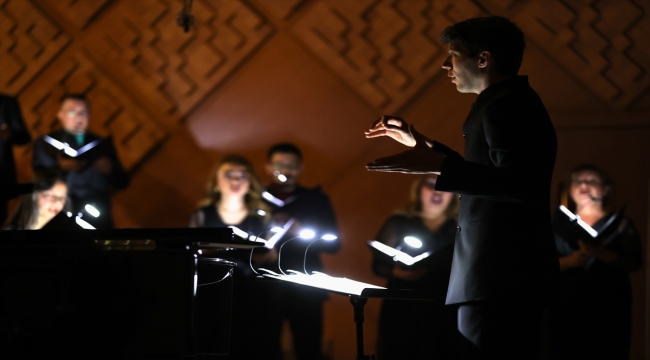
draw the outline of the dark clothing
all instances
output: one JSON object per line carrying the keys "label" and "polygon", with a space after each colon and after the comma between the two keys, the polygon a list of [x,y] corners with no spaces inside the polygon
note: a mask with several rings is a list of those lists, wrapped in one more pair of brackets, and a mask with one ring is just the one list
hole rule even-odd
{"label": "dark clothing", "polygon": [[[15,161],[13,155],[12,146],[25,144],[31,141],[31,137],[24,123],[17,99],[0,94],[0,125],[5,124],[11,130],[11,134],[9,138],[4,140],[0,137],[0,189],[6,191],[15,185],[17,180],[16,175]],[[10,197],[0,193],[0,224],[4,223],[7,213],[7,206],[6,202]]]}
{"label": "dark clothing", "polygon": [[[393,216],[387,220],[377,236],[377,241],[415,256],[431,250],[430,256],[410,266],[405,265],[378,251],[373,249],[373,270],[376,275],[389,279],[386,286],[390,289],[410,289],[428,293],[432,301],[410,301],[387,299],[383,300],[379,320],[378,359],[454,359],[454,342],[456,337],[456,312],[453,306],[444,306],[450,274],[457,222],[449,219],[436,233],[430,231],[419,216]],[[392,275],[394,266],[400,266],[405,270],[415,270],[426,269],[426,273],[418,280],[410,281],[394,278]],[[404,244],[403,239],[407,236],[413,236],[423,242],[422,248],[415,249]]]}
{"label": "dark clothing", "polygon": [[554,244],[549,209],[551,177],[555,161],[557,141],[553,125],[539,97],[528,84],[527,77],[517,76],[496,83],[479,94],[463,126],[465,141],[465,158],[440,143],[434,143],[434,150],[446,157],[435,189],[462,194],[452,270],[447,298],[448,304],[491,299],[529,299],[547,295],[557,275],[559,266]]}
{"label": "dark clothing", "polygon": [[[595,259],[582,268],[572,268],[561,272],[558,291],[549,308],[549,353],[551,359],[629,359],[631,333],[632,292],[629,273],[640,268],[643,260],[640,237],[630,219],[625,218],[616,231],[603,241],[606,248],[618,254],[619,260],[608,263]],[[573,239],[556,227],[555,240],[560,257],[569,256],[578,249],[577,239]],[[599,231],[610,216],[606,216],[591,227]],[[559,211],[557,216],[564,216]]]}
{"label": "dark clothing", "polygon": [[515,299],[495,301],[488,300],[464,303],[458,307],[458,329],[462,336],[458,347],[460,359],[538,360],[542,343],[542,315],[545,304],[532,301],[519,301]]}
{"label": "dark clothing", "polygon": [[[462,194],[452,268],[446,304],[462,304],[472,302],[484,309],[496,309],[493,317],[498,317],[499,311],[507,312],[508,307],[500,305],[516,302],[522,311],[520,317],[532,319],[541,316],[541,309],[555,284],[559,265],[554,243],[549,210],[551,178],[556,156],[557,141],[553,125],[540,98],[530,86],[526,76],[515,76],[493,84],[479,94],[463,126],[465,141],[465,158],[437,141],[432,148],[445,158],[435,189]],[[504,336],[489,334],[490,324],[477,323],[486,331],[466,338],[478,347],[480,356],[504,358],[501,353],[493,353],[494,349],[507,348],[512,344],[507,338],[519,338],[521,331],[515,327],[507,327]],[[518,359],[528,358],[529,353],[512,353],[508,356]]]}
{"label": "dark clothing", "polygon": [[[63,172],[68,186],[68,194],[72,202],[74,213],[82,212],[86,204],[90,204],[100,211],[100,216],[96,219],[86,215],[84,219],[97,228],[113,228],[110,199],[111,191],[125,188],[129,182],[129,178],[121,164],[111,140],[106,138],[107,143],[101,144],[101,153],[90,159],[85,167],[77,171]],[[57,158],[62,152],[40,137],[34,144],[34,149],[32,163],[34,170],[59,168]],[[86,133],[82,144],[78,144],[75,136],[63,130],[60,130],[47,135],[56,140],[69,144],[71,148],[76,150],[100,138],[92,133]],[[108,158],[112,165],[110,174],[105,175],[93,166],[93,162],[99,158],[104,156]]]}
{"label": "dark clothing", "polygon": [[[319,240],[314,242],[297,239],[288,243],[288,240],[297,236],[301,229],[311,229],[315,231],[317,239],[326,234],[339,235],[336,219],[328,196],[321,191],[320,187],[309,189],[298,186],[295,191],[289,194],[282,193],[272,187],[267,189],[270,194],[281,199],[284,203],[283,207],[272,203],[274,221],[281,225],[291,218],[296,220],[292,228],[277,244],[276,248],[287,242],[286,246],[281,247],[280,268],[285,271],[289,269],[303,272],[303,265],[309,274],[314,271],[322,271],[322,265],[319,254],[323,252],[328,253],[336,253],[340,247],[340,238],[333,241]],[[322,336],[322,304],[327,298],[327,292],[317,289],[311,289],[293,284],[278,284],[283,300],[280,304],[283,318],[288,320],[292,331],[294,347],[298,360],[317,360],[322,358],[321,348]]]}
{"label": "dark clothing", "polygon": [[[282,323],[278,308],[279,296],[275,283],[269,283],[257,280],[255,272],[250,268],[250,250],[233,250],[208,253],[204,256],[221,258],[236,263],[233,285],[233,293],[231,327],[230,348],[229,356],[220,358],[248,360],[253,359],[260,359],[281,360],[281,349],[280,336]],[[227,227],[217,212],[215,205],[210,205],[201,208],[191,215],[190,227]],[[250,235],[258,235],[267,228],[263,218],[256,215],[249,215],[239,224],[232,224]],[[255,268],[260,265],[254,264]]]}

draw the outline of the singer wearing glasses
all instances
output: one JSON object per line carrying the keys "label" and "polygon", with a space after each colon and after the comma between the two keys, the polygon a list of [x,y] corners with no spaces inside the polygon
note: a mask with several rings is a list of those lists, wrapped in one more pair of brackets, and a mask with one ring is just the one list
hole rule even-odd
{"label": "singer wearing glasses", "polygon": [[[387,287],[395,289],[409,289],[426,292],[433,301],[410,301],[386,299],[382,303],[379,320],[379,330],[377,354],[379,359],[454,359],[454,336],[457,332],[455,324],[455,308],[445,306],[445,302],[451,267],[456,230],[459,201],[457,196],[452,193],[435,190],[437,175],[425,175],[414,182],[411,188],[409,202],[405,211],[388,219],[383,225],[376,239],[380,242],[414,256],[428,251],[431,255],[410,266],[393,260],[393,258],[373,249],[373,270],[376,275],[387,279]],[[422,243],[409,244],[407,237],[415,238]]]}
{"label": "singer wearing glasses", "polygon": [[[122,166],[111,138],[102,138],[88,130],[91,116],[90,105],[84,94],[69,94],[62,97],[57,117],[62,129],[40,137],[34,143],[32,163],[34,171],[41,169],[55,169],[62,172],[69,189],[69,194],[74,206],[74,213],[84,213],[86,204],[96,208],[101,213],[97,218],[85,216],[95,228],[113,228],[113,222],[111,207],[111,198],[113,191],[126,188],[130,178]],[[63,151],[50,144],[47,140],[68,144],[69,148],[75,151],[94,144],[94,149],[88,152],[83,159],[65,155]]]}
{"label": "singer wearing glasses", "polygon": [[[304,169],[302,151],[292,143],[280,143],[271,146],[267,152],[266,174],[271,178],[264,195],[272,209],[273,222],[281,226],[290,221],[294,221],[276,247],[283,246],[279,266],[284,271],[290,269],[299,271],[304,270],[309,273],[313,271],[324,271],[319,254],[323,253],[332,254],[338,252],[341,243],[338,238],[332,241],[319,240],[312,243],[298,240],[292,241],[302,230],[314,231],[316,240],[327,233],[338,237],[338,227],[334,211],[329,198],[320,187],[308,188],[300,185],[300,179]],[[289,284],[277,284],[282,294],[281,311],[283,317],[289,324],[293,341],[293,347],[297,360],[322,360],[323,312],[323,304],[328,295],[324,290],[296,286]]]}
{"label": "singer wearing glasses", "polygon": [[[556,244],[560,258],[561,276],[557,296],[551,304],[549,338],[552,359],[600,358],[605,359],[628,359],[631,335],[632,292],[629,273],[640,268],[643,262],[640,236],[631,220],[625,217],[616,230],[604,238],[600,244],[591,244],[583,239],[573,238],[568,229],[558,225],[560,216],[565,216],[558,211],[554,223]],[[613,187],[611,179],[603,169],[589,164],[583,164],[574,168],[568,179],[569,209],[598,232],[612,215],[608,206]]]}
{"label": "singer wearing glasses", "polygon": [[[234,250],[225,252],[204,252],[204,256],[217,257],[237,263],[233,281],[233,295],[229,359],[268,359],[281,360],[280,334],[281,324],[277,309],[277,295],[272,285],[256,280],[256,275],[250,264],[250,250]],[[254,171],[252,164],[244,157],[237,155],[227,155],[211,171],[206,187],[205,196],[199,203],[199,209],[192,214],[189,227],[220,227],[235,226],[249,234],[268,239],[268,233],[263,233],[267,229],[268,209],[261,196],[262,188],[260,181]],[[252,267],[257,268],[275,265],[278,253],[274,250],[256,249],[252,257]]]}
{"label": "singer wearing glasses", "polygon": [[34,188],[33,192],[22,196],[19,203],[14,212],[4,227],[5,230],[37,230],[42,228],[63,210],[68,211],[71,203],[68,199],[68,188],[62,175],[55,171],[47,170],[43,170],[36,173],[33,180]]}

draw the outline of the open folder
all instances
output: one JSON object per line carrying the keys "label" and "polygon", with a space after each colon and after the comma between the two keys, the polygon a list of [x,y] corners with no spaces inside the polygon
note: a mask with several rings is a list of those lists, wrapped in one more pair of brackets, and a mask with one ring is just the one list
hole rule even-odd
{"label": "open folder", "polygon": [[564,205],[560,205],[560,209],[561,215],[557,217],[555,225],[562,234],[567,234],[570,241],[576,241],[580,239],[593,245],[606,244],[612,233],[616,232],[618,227],[623,219],[626,205],[617,212],[610,215],[598,231],[593,228],[586,223],[577,215],[568,210]]}
{"label": "open folder", "polygon": [[345,294],[360,296],[364,289],[386,289],[386,288],[345,278],[337,277],[333,277],[323,273],[315,271],[310,275],[292,270],[288,270],[286,275],[279,274],[267,269],[261,268],[259,270],[264,272],[263,276],[266,277],[295,283]]}
{"label": "open folder", "polygon": [[43,138],[45,142],[57,149],[62,151],[64,155],[75,159],[91,161],[105,154],[105,146],[111,142],[110,137],[103,139],[97,139],[87,144],[76,150],[71,147],[68,143],[57,140],[49,136],[45,135]]}
{"label": "open folder", "polygon": [[432,251],[425,252],[414,257],[401,251],[384,244],[375,240],[368,241],[368,245],[391,257],[396,261],[402,262],[406,265],[410,266],[430,256]]}

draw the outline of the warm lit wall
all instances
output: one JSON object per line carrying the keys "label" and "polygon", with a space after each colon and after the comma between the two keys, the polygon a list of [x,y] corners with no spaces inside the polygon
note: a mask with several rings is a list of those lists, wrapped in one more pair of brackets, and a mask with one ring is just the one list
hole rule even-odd
{"label": "warm lit wall", "polygon": [[[322,184],[335,205],[344,246],[339,254],[325,258],[327,272],[379,284],[383,282],[372,275],[366,240],[373,238],[383,220],[405,202],[412,176],[366,172],[364,163],[401,149],[386,139],[365,140],[362,132],[382,113],[396,113],[415,123],[422,132],[462,151],[460,127],[475,96],[458,94],[439,67],[446,52],[436,41],[440,31],[453,22],[488,13],[510,16],[523,28],[529,43],[522,69],[547,106],[558,131],[559,147],[554,190],[574,164],[588,161],[607,167],[616,181],[616,205],[628,204],[628,212],[643,235],[647,234],[650,124],[650,6],[647,1],[613,0],[569,1],[549,0],[378,1],[318,0],[195,0],[191,12],[198,18],[192,31],[186,34],[173,23],[184,2],[179,0],[6,0],[0,2],[0,91],[19,96],[27,123],[36,137],[53,129],[58,97],[66,92],[86,92],[92,103],[92,131],[115,136],[121,157],[133,174],[131,187],[115,196],[115,218],[120,227],[153,227],[184,226],[201,192],[211,165],[226,153],[237,152],[249,157],[261,172],[267,146],[279,141],[293,141],[304,150],[306,166],[303,182],[309,186]],[[354,353],[354,331],[351,305],[345,297],[332,296],[326,307],[325,348],[336,359],[350,358]],[[646,295],[644,270],[634,274],[634,320],[633,359],[645,359],[650,353],[644,352]],[[373,352],[379,301],[371,300],[366,307],[366,352]],[[17,148],[21,179],[29,178],[30,147]]]}

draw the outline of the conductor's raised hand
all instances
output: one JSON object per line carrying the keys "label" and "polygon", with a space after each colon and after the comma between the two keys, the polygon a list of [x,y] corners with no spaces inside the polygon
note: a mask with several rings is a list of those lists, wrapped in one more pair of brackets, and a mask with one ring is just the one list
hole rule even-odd
{"label": "conductor's raised hand", "polygon": [[440,173],[444,158],[431,150],[428,139],[415,130],[414,125],[408,126],[408,132],[415,142],[415,144],[412,149],[387,157],[378,159],[373,162],[366,165],[367,169],[371,171],[391,172],[395,172],[417,174],[423,174]]}
{"label": "conductor's raised hand", "polygon": [[387,136],[407,146],[412,147],[416,146],[416,140],[409,131],[409,124],[401,118],[396,116],[384,115],[374,122],[370,128],[365,133],[366,138],[372,138],[384,136]]}

